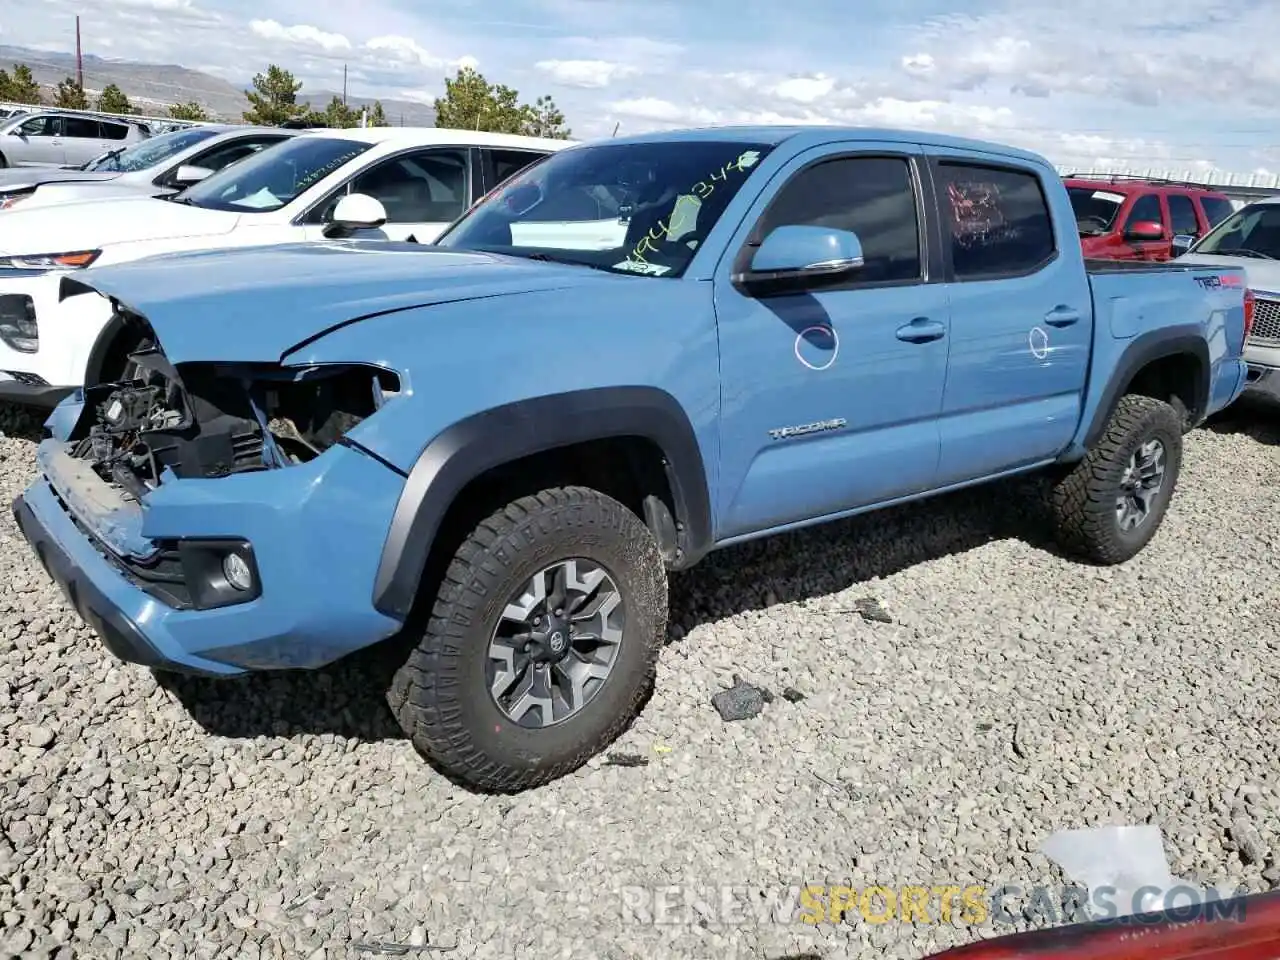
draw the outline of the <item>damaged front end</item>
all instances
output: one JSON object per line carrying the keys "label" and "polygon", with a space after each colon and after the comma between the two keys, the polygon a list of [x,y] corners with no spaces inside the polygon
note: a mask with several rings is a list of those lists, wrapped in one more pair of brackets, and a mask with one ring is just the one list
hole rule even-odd
{"label": "damaged front end", "polygon": [[401,390],[398,376],[385,368],[361,364],[325,364],[295,367],[257,363],[187,363],[176,369],[147,330],[138,349],[131,354],[128,379],[86,387],[80,416],[67,434],[69,455],[88,464],[99,477],[138,501],[167,479],[210,478],[285,467],[315,459]]}
{"label": "damaged front end", "polygon": [[172,365],[141,317],[128,316],[140,346],[130,356],[124,379],[87,386],[73,422],[37,452],[41,470],[62,506],[103,557],[140,588],[171,607],[205,609],[253,600],[260,590],[252,548],[245,540],[154,540],[142,534],[147,496],[167,483],[283,469],[316,459],[401,390],[398,376],[385,368],[362,364],[287,365],[264,363],[191,362]]}

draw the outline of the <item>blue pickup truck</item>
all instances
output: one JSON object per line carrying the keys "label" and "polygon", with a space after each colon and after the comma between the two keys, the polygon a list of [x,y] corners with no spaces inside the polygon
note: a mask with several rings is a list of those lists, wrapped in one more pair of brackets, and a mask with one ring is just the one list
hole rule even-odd
{"label": "blue pickup truck", "polygon": [[432,247],[349,239],[243,251],[177,254],[65,277],[61,296],[108,296],[119,333],[137,343],[131,380],[88,384],[54,410],[38,452],[40,475],[14,504],[15,520],[51,575],[116,656],[159,669],[228,676],[256,670],[315,668],[394,636],[406,649],[387,699],[413,743],[454,777],[494,791],[520,790],[566,774],[611,742],[636,715],[667,629],[667,571],[686,568],[720,547],[1029,470],[1050,471],[1052,511],[1064,546],[1085,561],[1114,565],[1135,556],[1156,532],[1175,489],[1185,431],[1234,400],[1242,388],[1247,294],[1239,268],[1084,263],[1068,193],[1045,159],[999,145],[892,131],[767,127],[662,133],[574,146],[526,168],[467,212]]}

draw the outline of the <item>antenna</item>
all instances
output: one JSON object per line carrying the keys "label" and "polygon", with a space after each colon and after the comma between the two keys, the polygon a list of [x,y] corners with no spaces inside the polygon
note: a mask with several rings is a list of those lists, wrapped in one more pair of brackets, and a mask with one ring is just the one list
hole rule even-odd
{"label": "antenna", "polygon": [[75,19],[76,43],[76,79],[78,88],[83,90],[83,71],[80,20],[78,14]]}

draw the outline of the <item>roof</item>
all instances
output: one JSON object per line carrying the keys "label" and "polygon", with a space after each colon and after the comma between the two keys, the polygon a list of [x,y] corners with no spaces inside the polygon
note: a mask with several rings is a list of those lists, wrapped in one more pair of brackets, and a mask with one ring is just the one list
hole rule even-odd
{"label": "roof", "polygon": [[912,143],[983,152],[1043,163],[1047,162],[1041,155],[1003,144],[953,136],[927,131],[813,124],[809,125],[729,125],[664,131],[617,138],[609,142],[720,141],[766,144],[775,146],[785,141],[797,139],[802,147],[816,146],[835,141],[873,141],[908,144]]}
{"label": "roof", "polygon": [[1140,189],[1146,192],[1165,190],[1187,191],[1221,196],[1225,196],[1216,186],[1201,184],[1189,181],[1181,181],[1118,175],[1114,177],[1086,175],[1082,176],[1063,176],[1063,184],[1102,188],[1117,193],[1125,194],[1135,189]]}
{"label": "roof", "polygon": [[372,144],[399,143],[418,145],[447,144],[519,148],[536,148],[554,150],[568,146],[577,141],[529,137],[506,134],[433,127],[390,127],[343,128],[319,128],[306,130],[301,136],[349,139]]}

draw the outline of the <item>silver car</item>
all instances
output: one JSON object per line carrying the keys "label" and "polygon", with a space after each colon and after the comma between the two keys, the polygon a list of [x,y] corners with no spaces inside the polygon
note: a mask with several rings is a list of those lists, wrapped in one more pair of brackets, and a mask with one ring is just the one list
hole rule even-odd
{"label": "silver car", "polygon": [[179,192],[207,176],[261,150],[296,135],[296,131],[277,128],[208,124],[164,133],[127,147],[117,147],[76,168],[17,168],[0,171],[0,211],[22,204],[24,210],[32,206],[129,195],[163,196]]}
{"label": "silver car", "polygon": [[82,164],[115,147],[128,146],[146,139],[147,132],[136,123],[82,113],[53,110],[40,110],[7,120],[0,128],[0,167],[35,166],[57,167]]}

